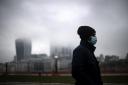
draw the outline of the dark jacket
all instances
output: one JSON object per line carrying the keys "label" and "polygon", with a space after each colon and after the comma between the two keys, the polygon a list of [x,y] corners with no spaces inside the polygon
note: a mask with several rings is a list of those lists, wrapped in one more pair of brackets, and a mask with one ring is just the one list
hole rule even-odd
{"label": "dark jacket", "polygon": [[81,41],[80,45],[75,49],[74,49],[73,53],[72,68],[72,75],[73,77],[76,81],[76,85],[103,85],[102,82],[101,78],[100,71],[99,67],[98,62],[94,54],[95,48],[93,45],[89,45],[91,44],[84,42],[86,41]]}

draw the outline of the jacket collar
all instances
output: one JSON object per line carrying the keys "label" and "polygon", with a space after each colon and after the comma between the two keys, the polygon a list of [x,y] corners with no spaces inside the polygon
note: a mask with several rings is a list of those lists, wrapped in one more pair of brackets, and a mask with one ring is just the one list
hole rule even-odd
{"label": "jacket collar", "polygon": [[85,40],[81,40],[80,45],[84,47],[87,47],[90,51],[94,52],[96,48],[96,47],[92,45],[86,41]]}

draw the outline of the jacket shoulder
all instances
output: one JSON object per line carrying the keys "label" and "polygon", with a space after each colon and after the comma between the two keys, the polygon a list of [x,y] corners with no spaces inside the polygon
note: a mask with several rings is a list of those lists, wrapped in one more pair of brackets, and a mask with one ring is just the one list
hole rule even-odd
{"label": "jacket shoulder", "polygon": [[87,48],[80,45],[76,47],[73,51],[73,53],[77,53],[75,52],[80,53],[78,52],[82,53],[84,52],[84,53],[88,52],[88,49]]}
{"label": "jacket shoulder", "polygon": [[85,59],[86,58],[87,60],[90,55],[90,53],[88,49],[87,48],[80,45],[74,49],[73,53],[73,57],[80,58],[84,57],[83,58]]}

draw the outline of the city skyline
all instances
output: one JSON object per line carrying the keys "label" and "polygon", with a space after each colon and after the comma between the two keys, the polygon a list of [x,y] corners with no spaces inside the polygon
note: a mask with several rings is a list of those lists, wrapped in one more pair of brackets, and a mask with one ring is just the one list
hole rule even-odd
{"label": "city skyline", "polygon": [[127,25],[128,19],[128,10],[127,12],[128,5],[128,1],[126,0],[95,0],[70,0],[72,1],[66,0],[52,0],[54,1],[46,0],[23,0],[19,1],[15,0],[1,0],[0,3],[0,41],[1,39],[0,46],[0,62],[4,62],[12,60],[16,54],[15,51],[15,39],[23,37],[31,38],[33,47],[32,48],[32,53],[38,54],[39,53],[45,53],[49,54],[50,52],[50,45],[52,44],[67,45],[75,47],[79,44],[80,40],[78,35],[77,34],[77,30],[80,25],[88,25],[96,29],[98,41],[96,45],[97,48],[95,52],[96,56],[99,56],[100,54],[109,55],[117,55],[121,57],[119,58],[124,58],[126,54],[128,51],[128,37],[127,39],[128,33],[128,23]]}

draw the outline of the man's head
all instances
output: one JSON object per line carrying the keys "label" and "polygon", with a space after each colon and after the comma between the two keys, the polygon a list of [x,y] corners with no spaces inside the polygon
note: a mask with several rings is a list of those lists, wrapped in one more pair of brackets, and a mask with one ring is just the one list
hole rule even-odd
{"label": "man's head", "polygon": [[[81,39],[82,40],[84,40],[90,42],[91,41],[91,43],[94,39],[94,38],[92,37],[95,37],[96,33],[96,32],[92,27],[88,26],[81,26],[79,27],[77,32]],[[92,41],[91,39],[92,39],[93,39]],[[96,39],[96,41],[97,41],[97,40]]]}

